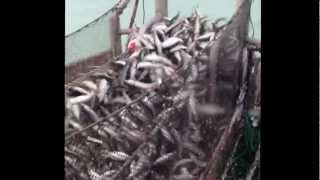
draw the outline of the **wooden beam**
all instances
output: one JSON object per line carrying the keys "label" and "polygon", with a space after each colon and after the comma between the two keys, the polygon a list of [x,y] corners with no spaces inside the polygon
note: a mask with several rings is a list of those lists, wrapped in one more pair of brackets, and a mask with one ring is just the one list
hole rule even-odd
{"label": "wooden beam", "polygon": [[113,56],[116,56],[122,53],[121,39],[120,30],[120,20],[119,16],[117,12],[113,12],[109,20],[110,21],[109,25],[110,27],[111,43],[111,47]]}
{"label": "wooden beam", "polygon": [[162,17],[164,16],[168,16],[168,0],[155,0],[155,14],[158,15],[158,14],[162,16]]}

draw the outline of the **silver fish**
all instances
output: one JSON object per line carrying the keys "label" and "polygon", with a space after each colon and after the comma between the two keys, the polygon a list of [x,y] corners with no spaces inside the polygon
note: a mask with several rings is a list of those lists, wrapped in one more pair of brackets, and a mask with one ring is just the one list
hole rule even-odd
{"label": "silver fish", "polygon": [[72,106],[71,104],[71,109],[72,113],[77,120],[80,120],[80,108],[79,104],[73,104]]}
{"label": "silver fish", "polygon": [[254,50],[253,55],[255,59],[260,59],[261,57],[261,52],[255,51]]}
{"label": "silver fish", "polygon": [[95,121],[95,122],[99,121],[100,118],[99,117],[93,109],[89,106],[85,104],[81,104],[81,106],[85,111],[91,120]]}
{"label": "silver fish", "polygon": [[182,145],[183,143],[183,147],[199,155],[201,159],[202,158],[205,157],[205,153],[197,146],[193,143],[189,142],[183,142]]}
{"label": "silver fish", "polygon": [[197,16],[195,21],[194,34],[194,38],[192,39],[196,40],[198,38],[200,31],[200,18],[201,17]]}
{"label": "silver fish", "polygon": [[[130,173],[132,174],[135,170],[135,169],[137,162],[138,161],[134,160],[130,163],[129,170],[130,168]],[[130,176],[130,175],[129,174],[129,176]],[[132,175],[131,174],[131,176],[132,176]]]}
{"label": "silver fish", "polygon": [[174,37],[175,37],[174,34],[175,34],[183,28],[183,24],[179,24],[178,26],[174,27],[171,31],[169,36]]}
{"label": "silver fish", "polygon": [[180,19],[176,21],[168,27],[165,31],[166,35],[168,33],[174,28],[184,22],[184,19]]}
{"label": "silver fish", "polygon": [[190,136],[190,139],[194,142],[199,143],[202,139],[200,131],[200,129],[193,121],[189,121],[191,122],[189,123],[191,128],[192,128],[193,132]]}
{"label": "silver fish", "polygon": [[105,79],[109,81],[112,81],[113,79],[108,73],[100,72],[95,72],[97,73],[93,73],[93,74],[89,76],[96,79]]}
{"label": "silver fish", "polygon": [[[130,59],[138,58],[142,51],[140,50],[142,49],[139,49],[135,51],[129,56],[129,60]],[[124,66],[124,65],[123,64],[123,66]]]}
{"label": "silver fish", "polygon": [[[137,79],[138,81],[142,81],[149,73],[149,71],[148,70],[144,70],[139,76]],[[148,63],[150,63],[149,61]],[[152,64],[152,63],[151,62],[151,64]]]}
{"label": "silver fish", "polygon": [[154,37],[153,39],[152,35],[147,34],[143,34],[143,37],[153,44],[155,44]]}
{"label": "silver fish", "polygon": [[213,38],[215,34],[215,32],[208,32],[198,37],[196,40],[201,41],[205,41],[213,39]]}
{"label": "silver fish", "polygon": [[103,128],[102,129],[113,138],[119,141],[119,142],[123,142],[123,140],[121,136],[109,126],[103,126]]}
{"label": "silver fish", "polygon": [[181,55],[179,51],[175,51],[174,53],[174,57],[177,59],[179,64],[180,64],[182,59]]}
{"label": "silver fish", "polygon": [[150,113],[145,110],[147,109],[143,108],[143,105],[139,103],[135,103],[137,104],[133,104],[130,106],[131,110],[131,114],[141,121],[144,122],[149,122],[151,119],[152,118]]}
{"label": "silver fish", "polygon": [[198,70],[198,69],[195,63],[191,63],[190,68],[190,75],[187,79],[186,81],[189,82],[196,82],[199,75]]}
{"label": "silver fish", "polygon": [[204,17],[200,17],[200,24],[203,26],[205,26],[208,21],[208,17],[206,16],[202,16]]}
{"label": "silver fish", "polygon": [[201,17],[201,13],[199,12],[198,8],[194,8],[194,14],[196,17],[198,17],[196,16]]}
{"label": "silver fish", "polygon": [[168,28],[166,24],[164,22],[161,22],[154,24],[151,29],[152,32],[161,31],[165,31],[166,28]]}
{"label": "silver fish", "polygon": [[125,66],[127,63],[127,61],[122,60],[118,60],[113,62],[115,64],[117,64],[123,66]]}
{"label": "silver fish", "polygon": [[152,41],[151,43],[147,38],[142,35],[138,33],[135,33],[136,38],[137,36],[138,41],[142,43],[144,46],[146,48],[150,50],[153,50],[154,48],[153,43],[152,45]]}
{"label": "silver fish", "polygon": [[143,60],[145,61],[149,61],[162,63],[171,67],[174,67],[173,63],[167,58],[162,56],[160,56],[154,53],[152,53],[147,55],[146,55]]}
{"label": "silver fish", "polygon": [[198,44],[201,49],[204,49],[209,46],[207,45],[210,43],[206,42],[202,42],[198,43]]}
{"label": "silver fish", "polygon": [[173,160],[176,155],[176,152],[172,152],[165,154],[156,159],[153,164],[155,166],[163,164],[169,161]]}
{"label": "silver fish", "polygon": [[85,147],[81,145],[69,145],[68,148],[69,150],[77,154],[86,155],[87,154],[86,151]]}
{"label": "silver fish", "polygon": [[174,180],[196,180],[197,178],[197,177],[190,174],[181,174],[177,175],[173,175],[171,179]]}
{"label": "silver fish", "polygon": [[201,55],[196,57],[196,60],[198,60],[202,62],[208,62],[209,60],[209,56],[204,54]]}
{"label": "silver fish", "polygon": [[91,81],[86,80],[82,82],[81,85],[82,85],[89,88],[90,90],[95,91],[96,91],[98,87],[97,86],[96,84]]}
{"label": "silver fish", "polygon": [[[99,128],[97,131],[97,132],[99,135],[100,136],[106,141],[110,141],[110,140],[109,136],[104,132],[106,131],[103,131],[103,130]],[[106,144],[102,144],[105,146],[106,146]],[[110,149],[110,147],[107,148]]]}
{"label": "silver fish", "polygon": [[88,136],[87,139],[88,141],[98,144],[103,144],[102,140],[97,139],[90,136]]}
{"label": "silver fish", "polygon": [[124,85],[124,83],[126,79],[130,69],[130,65],[132,64],[128,63],[127,63],[120,72],[119,75],[119,81],[121,85]]}
{"label": "silver fish", "polygon": [[197,158],[194,154],[190,153],[189,154],[190,158],[192,159],[197,166],[202,167],[203,167],[203,168],[207,166],[207,162],[201,160]]}
{"label": "silver fish", "polygon": [[122,89],[121,93],[122,91],[122,96],[123,96],[126,102],[126,104],[133,102],[132,101],[132,100],[125,90],[126,89]]}
{"label": "silver fish", "polygon": [[81,167],[78,162],[75,158],[72,158],[66,155],[65,154],[64,158],[66,162],[76,169],[79,170],[81,169]]}
{"label": "silver fish", "polygon": [[173,138],[169,131],[168,131],[166,127],[162,127],[161,129],[160,127],[160,131],[163,137],[165,137],[165,140],[166,138],[169,142],[174,143],[174,139]]}
{"label": "silver fish", "polygon": [[148,96],[147,96],[142,99],[142,103],[150,110],[153,116],[155,116],[157,111],[156,110],[155,106],[154,105],[150,100]]}
{"label": "silver fish", "polygon": [[155,144],[153,143],[148,143],[145,148],[144,147],[143,153],[150,158],[154,156],[157,152],[157,148]]}
{"label": "silver fish", "polygon": [[183,28],[182,28],[174,33],[172,36],[175,37],[177,37],[181,34],[187,30],[187,29],[184,25]]}
{"label": "silver fish", "polygon": [[196,106],[196,110],[199,114],[214,115],[220,114],[224,113],[224,109],[221,107],[217,105],[211,104],[198,104],[200,105]]}
{"label": "silver fish", "polygon": [[163,52],[162,51],[162,46],[159,38],[156,32],[153,33],[153,34],[156,48],[159,55],[160,53],[160,56]]}
{"label": "silver fish", "polygon": [[167,48],[171,47],[180,43],[183,43],[183,40],[177,37],[171,37],[167,39],[162,43],[162,48]]}
{"label": "silver fish", "polygon": [[160,174],[153,170],[152,169],[149,173],[154,180],[166,180],[167,178],[162,174]]}
{"label": "silver fish", "polygon": [[137,59],[133,59],[131,63],[130,72],[130,79],[135,80],[136,70],[137,72],[137,66],[138,62]]}
{"label": "silver fish", "polygon": [[125,104],[129,103],[125,97],[117,97],[113,98],[110,102],[110,104],[116,103]]}
{"label": "silver fish", "polygon": [[104,98],[106,95],[109,88],[109,85],[107,80],[103,79],[101,79],[99,83],[99,87],[98,85],[99,89],[98,87],[99,90],[97,95],[99,102],[101,102],[105,99]]}
{"label": "silver fish", "polygon": [[177,152],[178,156],[181,157],[183,149],[183,145],[182,138],[180,134],[176,129],[172,128],[171,131],[172,134],[175,140],[175,142],[177,142],[178,149]]}
{"label": "silver fish", "polygon": [[114,170],[109,170],[105,171],[102,175],[103,178],[109,177],[116,173],[118,171]]}
{"label": "silver fish", "polygon": [[140,155],[140,156],[132,170],[129,175],[129,178],[135,177],[136,176],[151,165],[151,163],[148,157],[144,155]]}
{"label": "silver fish", "polygon": [[120,117],[122,123],[126,126],[132,129],[137,129],[138,127],[138,125],[134,122],[132,121],[128,111],[126,109],[124,110],[119,113],[119,117]]}
{"label": "silver fish", "polygon": [[84,95],[78,96],[73,98],[69,98],[67,101],[67,103],[70,103],[70,105],[75,104],[84,103],[90,100],[94,95],[94,94],[92,91],[91,93]]}
{"label": "silver fish", "polygon": [[216,19],[216,21],[212,23],[212,27],[214,28],[212,28],[214,32],[217,32],[221,30],[224,26],[225,25],[219,25],[221,26],[217,25],[221,22],[226,20],[226,18],[220,18]]}
{"label": "silver fish", "polygon": [[189,97],[189,99],[188,103],[189,109],[193,116],[197,116],[196,105],[197,107],[197,101],[194,95],[194,91],[192,91]]}
{"label": "silver fish", "polygon": [[158,83],[144,83],[139,81],[131,80],[125,80],[125,82],[129,85],[142,89],[149,90],[151,90],[157,87],[158,87]]}
{"label": "silver fish", "polygon": [[93,180],[102,180],[102,176],[98,174],[98,173],[91,169],[88,171],[89,177]]}
{"label": "silver fish", "polygon": [[176,172],[175,171],[178,167],[183,166],[187,164],[194,163],[194,161],[192,159],[188,158],[183,158],[185,159],[181,159],[174,163],[174,164],[171,170],[172,172]]}
{"label": "silver fish", "polygon": [[170,24],[174,23],[180,16],[180,12],[178,12],[175,16],[170,19]]}
{"label": "silver fish", "polygon": [[190,23],[188,19],[186,17],[184,20],[184,26],[190,26]]}
{"label": "silver fish", "polygon": [[122,127],[123,131],[123,135],[127,137],[129,140],[138,144],[144,141],[146,137],[144,136],[147,136],[143,133],[137,130],[132,130],[125,127]]}
{"label": "silver fish", "polygon": [[192,61],[192,56],[189,54],[183,51],[181,51],[181,55],[183,64],[182,66],[186,68],[188,68],[188,64]]}
{"label": "silver fish", "polygon": [[169,53],[173,53],[177,51],[184,50],[188,49],[187,48],[186,46],[179,44],[175,46],[171,48],[170,47]]}
{"label": "silver fish", "polygon": [[156,63],[146,61],[142,61],[138,63],[137,66],[138,69],[149,68],[162,68],[163,66],[162,64]]}
{"label": "silver fish", "polygon": [[70,121],[69,119],[69,123],[74,129],[78,130],[82,130],[83,129],[82,125],[75,121],[71,119]]}
{"label": "silver fish", "polygon": [[167,39],[167,38],[164,31],[163,31],[157,30],[159,31],[156,31],[159,36],[159,39],[160,37],[162,41]]}
{"label": "silver fish", "polygon": [[146,177],[149,173],[148,169],[147,171],[142,172],[141,174],[136,177],[133,178],[133,180],[147,180],[145,179]]}
{"label": "silver fish", "polygon": [[166,66],[164,66],[163,69],[165,73],[168,77],[170,77],[174,79],[176,78],[176,74],[174,69],[170,67]]}
{"label": "silver fish", "polygon": [[80,87],[74,86],[73,86],[69,88],[70,91],[74,91],[78,93],[82,94],[86,95],[84,94],[88,94],[90,93],[86,90]]}
{"label": "silver fish", "polygon": [[180,89],[174,97],[172,97],[173,102],[178,102],[183,100],[189,97],[190,95],[190,91],[185,90],[181,89],[181,91]]}
{"label": "silver fish", "polygon": [[194,41],[190,43],[187,48],[187,51],[190,53],[195,51],[196,43],[197,45],[196,41]]}
{"label": "silver fish", "polygon": [[130,156],[127,154],[123,152],[115,151],[111,152],[110,151],[107,155],[107,157],[108,157],[114,160],[119,161],[126,161]]}
{"label": "silver fish", "polygon": [[168,68],[165,66],[160,67],[162,68],[158,68],[154,69],[154,74],[155,72],[156,76],[154,79],[154,81],[158,84],[162,84],[164,75],[165,68]]}

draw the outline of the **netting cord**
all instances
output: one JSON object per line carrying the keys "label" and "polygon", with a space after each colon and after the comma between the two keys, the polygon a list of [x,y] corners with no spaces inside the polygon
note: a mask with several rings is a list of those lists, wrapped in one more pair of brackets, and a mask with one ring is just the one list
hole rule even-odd
{"label": "netting cord", "polygon": [[101,19],[107,15],[114,10],[114,7],[110,9],[97,18],[87,24],[76,30],[71,33],[69,33],[69,34],[64,37],[67,38],[79,32],[80,32],[87,27],[93,24],[94,24]]}
{"label": "netting cord", "polygon": [[143,25],[145,22],[145,5],[144,0],[142,0],[143,12]]}
{"label": "netting cord", "polygon": [[111,12],[113,12],[115,10],[120,9],[121,11],[121,8],[124,9],[128,3],[128,1],[123,2],[120,0],[119,2],[115,4],[112,8],[108,10],[98,17],[92,21],[85,25],[73,32],[68,34],[64,37],[67,38],[81,31],[87,27],[93,24],[94,24],[101,19],[107,15]]}

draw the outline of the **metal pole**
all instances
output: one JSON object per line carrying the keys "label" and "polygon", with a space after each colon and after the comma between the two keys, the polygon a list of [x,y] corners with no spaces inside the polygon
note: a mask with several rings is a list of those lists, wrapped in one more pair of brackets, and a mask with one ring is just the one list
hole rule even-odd
{"label": "metal pole", "polygon": [[158,15],[164,16],[168,16],[168,0],[155,0],[155,14]]}

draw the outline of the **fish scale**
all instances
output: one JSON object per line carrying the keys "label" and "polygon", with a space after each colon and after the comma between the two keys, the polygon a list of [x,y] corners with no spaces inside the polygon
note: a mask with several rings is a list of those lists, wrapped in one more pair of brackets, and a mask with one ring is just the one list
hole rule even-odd
{"label": "fish scale", "polygon": [[129,155],[123,152],[119,152],[115,151],[117,152],[109,152],[107,155],[108,157],[114,160],[120,161],[124,161],[129,158]]}
{"label": "fish scale", "polygon": [[175,157],[176,153],[177,152],[171,152],[166,154],[165,154],[158,158],[154,161],[153,165],[158,166],[156,165],[160,165],[167,162],[171,160]]}
{"label": "fish scale", "polygon": [[150,162],[151,163],[147,156],[143,155],[141,155],[137,161],[135,165],[136,166],[131,167],[133,168],[129,175],[129,178],[135,177],[136,176],[149,166],[150,166]]}

